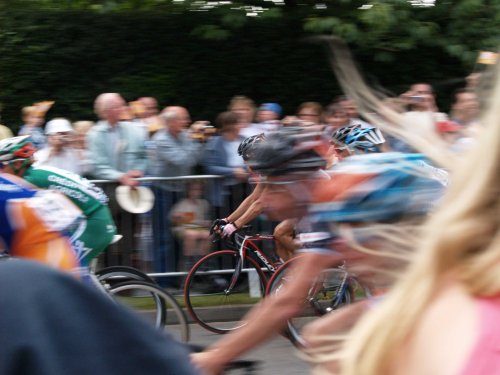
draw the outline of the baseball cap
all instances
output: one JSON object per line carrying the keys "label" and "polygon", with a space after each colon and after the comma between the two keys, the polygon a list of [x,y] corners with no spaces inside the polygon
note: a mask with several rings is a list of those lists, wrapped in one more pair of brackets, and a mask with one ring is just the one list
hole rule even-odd
{"label": "baseball cap", "polygon": [[263,103],[259,108],[259,110],[267,111],[271,111],[278,114],[279,115],[281,115],[282,111],[282,109],[280,105],[276,103]]}

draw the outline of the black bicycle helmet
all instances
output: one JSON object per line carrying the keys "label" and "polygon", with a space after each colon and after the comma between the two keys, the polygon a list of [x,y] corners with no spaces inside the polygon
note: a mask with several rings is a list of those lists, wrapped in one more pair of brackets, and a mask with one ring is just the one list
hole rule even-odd
{"label": "black bicycle helmet", "polygon": [[238,148],[238,155],[242,157],[244,161],[248,161],[252,156],[253,153],[255,149],[255,146],[265,139],[265,137],[264,133],[261,133],[256,135],[248,137],[241,142]]}
{"label": "black bicycle helmet", "polygon": [[332,141],[335,146],[345,147],[351,151],[359,150],[365,152],[379,152],[379,145],[385,143],[385,140],[380,130],[374,127],[369,127],[365,128],[358,124],[357,124],[339,128],[332,136]]}
{"label": "black bicycle helmet", "polygon": [[295,173],[301,173],[308,174],[322,168],[326,165],[326,159],[321,155],[326,149],[326,140],[323,133],[307,131],[303,128],[287,127],[282,130],[269,134],[266,139],[258,144],[255,149],[254,154],[249,163],[252,169],[265,176],[277,176]]}

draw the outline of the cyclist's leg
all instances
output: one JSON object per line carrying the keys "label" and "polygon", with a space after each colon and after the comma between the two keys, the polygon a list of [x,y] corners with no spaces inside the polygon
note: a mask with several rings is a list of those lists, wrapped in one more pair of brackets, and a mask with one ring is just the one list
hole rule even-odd
{"label": "cyclist's leg", "polygon": [[285,261],[293,257],[294,251],[296,250],[297,246],[294,240],[294,228],[296,223],[296,219],[288,219],[283,221],[277,225],[274,231],[274,235],[276,247],[276,253]]}
{"label": "cyclist's leg", "polygon": [[73,235],[71,239],[74,247],[77,252],[80,263],[84,266],[89,266],[91,260],[103,251],[112,242],[116,232],[116,228],[108,208],[104,206],[93,213],[86,221],[83,227]]}

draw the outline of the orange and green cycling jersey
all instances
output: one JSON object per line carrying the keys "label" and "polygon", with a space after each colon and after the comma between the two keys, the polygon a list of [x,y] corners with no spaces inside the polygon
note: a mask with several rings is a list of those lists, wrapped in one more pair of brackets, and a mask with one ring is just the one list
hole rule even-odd
{"label": "orange and green cycling jersey", "polygon": [[82,218],[81,211],[69,200],[61,194],[51,191],[40,191],[32,189],[20,179],[10,175],[0,174],[0,237],[3,243],[4,251],[13,256],[33,259],[66,271],[73,271],[78,264],[77,259],[68,238],[64,234],[74,230],[79,224]]}
{"label": "orange and green cycling jersey", "polygon": [[27,169],[23,177],[27,181],[39,188],[54,190],[60,192],[69,198],[76,205],[80,208],[85,217],[81,224],[71,235],[71,242],[81,264],[85,266],[88,265],[89,261],[100,253],[111,243],[116,232],[116,228],[107,204],[108,198],[104,191],[88,180],[74,173],[57,168],[45,166],[35,167],[32,166]]}

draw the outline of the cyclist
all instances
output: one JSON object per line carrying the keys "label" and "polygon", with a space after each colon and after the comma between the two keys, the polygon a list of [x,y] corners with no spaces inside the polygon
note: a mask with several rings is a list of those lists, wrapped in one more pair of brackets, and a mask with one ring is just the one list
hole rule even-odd
{"label": "cyclist", "polygon": [[[259,180],[259,176],[254,173],[254,178],[258,181],[252,192],[240,205],[236,210],[227,217],[223,219],[217,219],[213,222],[211,233],[216,232],[220,234],[223,238],[231,236],[234,232],[254,219],[263,212],[263,206],[261,197],[265,187]],[[287,219],[280,222],[275,228],[273,233],[276,246],[276,253],[284,262],[292,257],[293,253],[297,247],[294,237],[294,227],[296,223],[296,219]],[[241,156],[246,164],[250,160],[257,145],[266,138],[264,132],[247,138],[241,142],[238,148],[238,155]]]}
{"label": "cyclist", "polygon": [[33,167],[33,157],[34,148],[28,135],[6,139],[0,142],[0,157],[2,172],[12,174],[20,177],[39,188],[56,190],[67,196],[74,204],[80,208],[84,215],[84,219],[76,230],[71,234],[71,242],[82,267],[87,267],[90,261],[101,252],[112,242],[116,229],[107,204],[108,199],[102,190],[86,179],[71,172],[52,167],[45,166]]}
{"label": "cyclist", "polygon": [[27,183],[23,180],[11,175],[0,173],[0,239],[4,253],[17,257],[22,257],[35,260],[65,271],[73,271],[78,263],[68,237],[63,234],[72,230],[79,225],[82,215],[81,210],[62,194],[56,192],[35,190],[29,187]]}
{"label": "cyclist", "polygon": [[[277,132],[270,135],[257,148],[250,163],[253,169],[267,177],[263,183],[267,186],[262,198],[269,217],[277,219],[302,217],[298,225],[303,254],[292,264],[290,274],[295,275],[278,294],[265,299],[243,318],[247,324],[213,344],[203,353],[193,355],[193,362],[210,374],[216,374],[231,360],[257,345],[286,326],[286,321],[302,310],[303,304],[314,278],[323,270],[347,260],[347,264],[355,267],[359,277],[368,275],[364,267],[381,261],[376,252],[355,250],[351,237],[366,247],[369,243],[386,246],[390,237],[376,234],[383,231],[385,225],[378,225],[375,231],[369,229],[378,223],[386,224],[402,222],[404,218],[417,219],[430,210],[443,191],[443,183],[439,178],[439,174],[418,155],[409,155],[394,153],[357,155],[345,158],[330,173],[331,179],[325,179],[319,171],[327,163],[317,150],[325,145],[319,144],[324,141],[306,133],[291,134]],[[372,275],[379,277],[377,284],[388,282],[380,275]]]}

